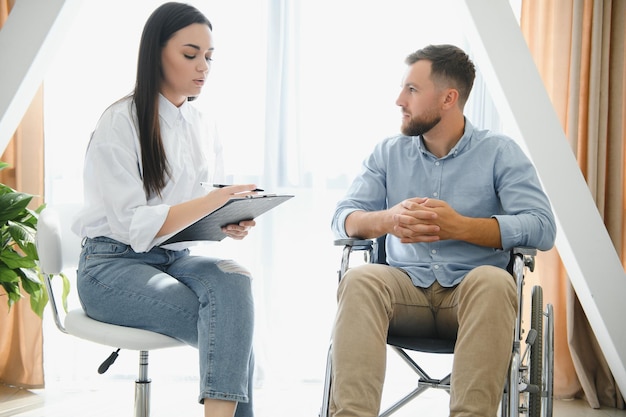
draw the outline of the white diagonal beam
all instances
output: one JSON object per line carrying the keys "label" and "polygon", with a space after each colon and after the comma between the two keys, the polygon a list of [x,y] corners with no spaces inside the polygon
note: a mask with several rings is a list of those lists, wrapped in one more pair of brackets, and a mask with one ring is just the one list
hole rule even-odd
{"label": "white diagonal beam", "polygon": [[626,315],[626,305],[623,294],[626,287],[626,275],[555,112],[518,24],[507,1],[479,0],[459,1],[459,7],[465,7],[469,15],[467,31],[476,59],[504,119],[516,126],[521,136],[521,143],[535,164],[544,187],[551,201],[558,223],[557,246],[574,288],[621,392],[626,392],[626,327],[623,322]]}
{"label": "white diagonal beam", "polygon": [[0,155],[4,151],[32,100],[43,79],[48,66],[78,10],[82,0],[17,0],[6,22],[0,30]]}

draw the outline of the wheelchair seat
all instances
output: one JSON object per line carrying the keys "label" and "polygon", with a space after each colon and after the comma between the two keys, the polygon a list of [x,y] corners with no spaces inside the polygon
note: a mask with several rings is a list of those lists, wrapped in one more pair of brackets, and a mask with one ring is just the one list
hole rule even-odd
{"label": "wheelchair seat", "polygon": [[[543,300],[542,289],[539,285],[532,288],[532,296],[530,328],[524,342],[522,336],[525,331],[522,326],[524,272],[534,270],[536,250],[531,248],[513,248],[510,252],[511,257],[507,270],[513,275],[517,286],[518,306],[511,360],[501,403],[501,417],[516,417],[522,415],[532,417],[552,417],[553,361],[553,307],[549,303],[543,311]],[[408,351],[438,354],[454,354],[455,340],[427,338],[416,338],[388,334],[387,343],[419,377],[416,387],[380,414],[379,417],[387,417],[396,412],[428,389],[442,389],[449,393],[451,373],[440,379],[432,378],[409,356]],[[363,252],[365,261],[371,263],[386,264],[385,235],[374,240],[368,239],[339,239],[335,241],[335,246],[343,246],[341,265],[337,275],[340,282],[350,265],[350,259],[353,252]],[[332,383],[332,339],[328,351],[322,404],[319,417],[330,417],[330,395]],[[525,351],[521,352],[523,342],[526,346]]]}
{"label": "wheelchair seat", "polygon": [[423,352],[436,353],[450,354],[454,352],[455,341],[453,340],[429,338],[420,338],[420,339],[403,336],[398,336],[388,335],[387,344],[393,346],[404,349]]}

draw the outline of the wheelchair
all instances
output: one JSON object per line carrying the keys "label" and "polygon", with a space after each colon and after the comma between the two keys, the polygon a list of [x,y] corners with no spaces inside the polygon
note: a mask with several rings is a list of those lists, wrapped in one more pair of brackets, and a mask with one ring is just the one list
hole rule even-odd
{"label": "wheelchair", "polygon": [[[515,325],[511,359],[500,407],[500,417],[516,417],[522,415],[532,417],[552,417],[553,407],[554,333],[553,305],[547,304],[544,310],[542,286],[532,286],[529,330],[525,331],[523,324],[523,297],[524,275],[526,270],[534,271],[536,249],[524,248],[515,248],[510,251],[511,257],[507,269],[514,277],[517,285],[518,311]],[[387,344],[419,377],[415,388],[381,413],[379,417],[390,416],[428,389],[444,389],[449,395],[451,374],[439,379],[430,376],[406,353],[412,351],[431,353],[454,353],[454,340],[432,339],[400,338],[388,333]],[[335,245],[343,247],[340,270],[338,272],[340,282],[349,267],[351,254],[356,251],[362,252],[365,262],[385,264],[385,235],[374,240],[352,239],[340,239],[335,241]],[[328,352],[324,384],[323,399],[319,417],[329,417],[330,395],[332,382],[332,340]]]}

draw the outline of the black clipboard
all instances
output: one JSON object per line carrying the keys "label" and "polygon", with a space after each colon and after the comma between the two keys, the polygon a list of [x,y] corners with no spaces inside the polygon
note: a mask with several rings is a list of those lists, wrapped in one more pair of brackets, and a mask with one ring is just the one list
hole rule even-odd
{"label": "black clipboard", "polygon": [[197,221],[174,235],[160,245],[165,245],[179,242],[190,241],[220,241],[227,236],[221,230],[222,227],[229,224],[236,224],[241,221],[254,219],[291,198],[294,195],[283,195],[263,194],[231,199],[223,206]]}

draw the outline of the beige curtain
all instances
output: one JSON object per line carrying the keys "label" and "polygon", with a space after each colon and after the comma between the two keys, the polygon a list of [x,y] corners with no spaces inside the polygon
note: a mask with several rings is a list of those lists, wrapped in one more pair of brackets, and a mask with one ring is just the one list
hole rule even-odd
{"label": "beige curtain", "polygon": [[[626,58],[625,54],[626,24],[626,0],[522,0],[521,27],[544,83],[596,203],[623,264],[626,260],[625,154],[626,128]],[[555,306],[555,398],[584,397],[592,408],[606,407],[625,408],[624,401],[568,278],[557,251],[553,251],[538,256],[538,273],[545,291],[544,298]]]}
{"label": "beige curtain", "polygon": [[[28,298],[16,303],[9,312],[5,298],[0,295],[0,383],[28,388],[40,388],[44,387],[43,362],[43,340],[41,319],[32,312]],[[31,207],[35,208],[43,202],[43,117],[42,92],[40,88],[6,150],[0,152],[4,152],[0,159],[10,164],[10,168],[0,171],[0,182],[20,191],[39,196],[31,201]],[[0,0],[0,28],[6,20],[15,0]]]}

